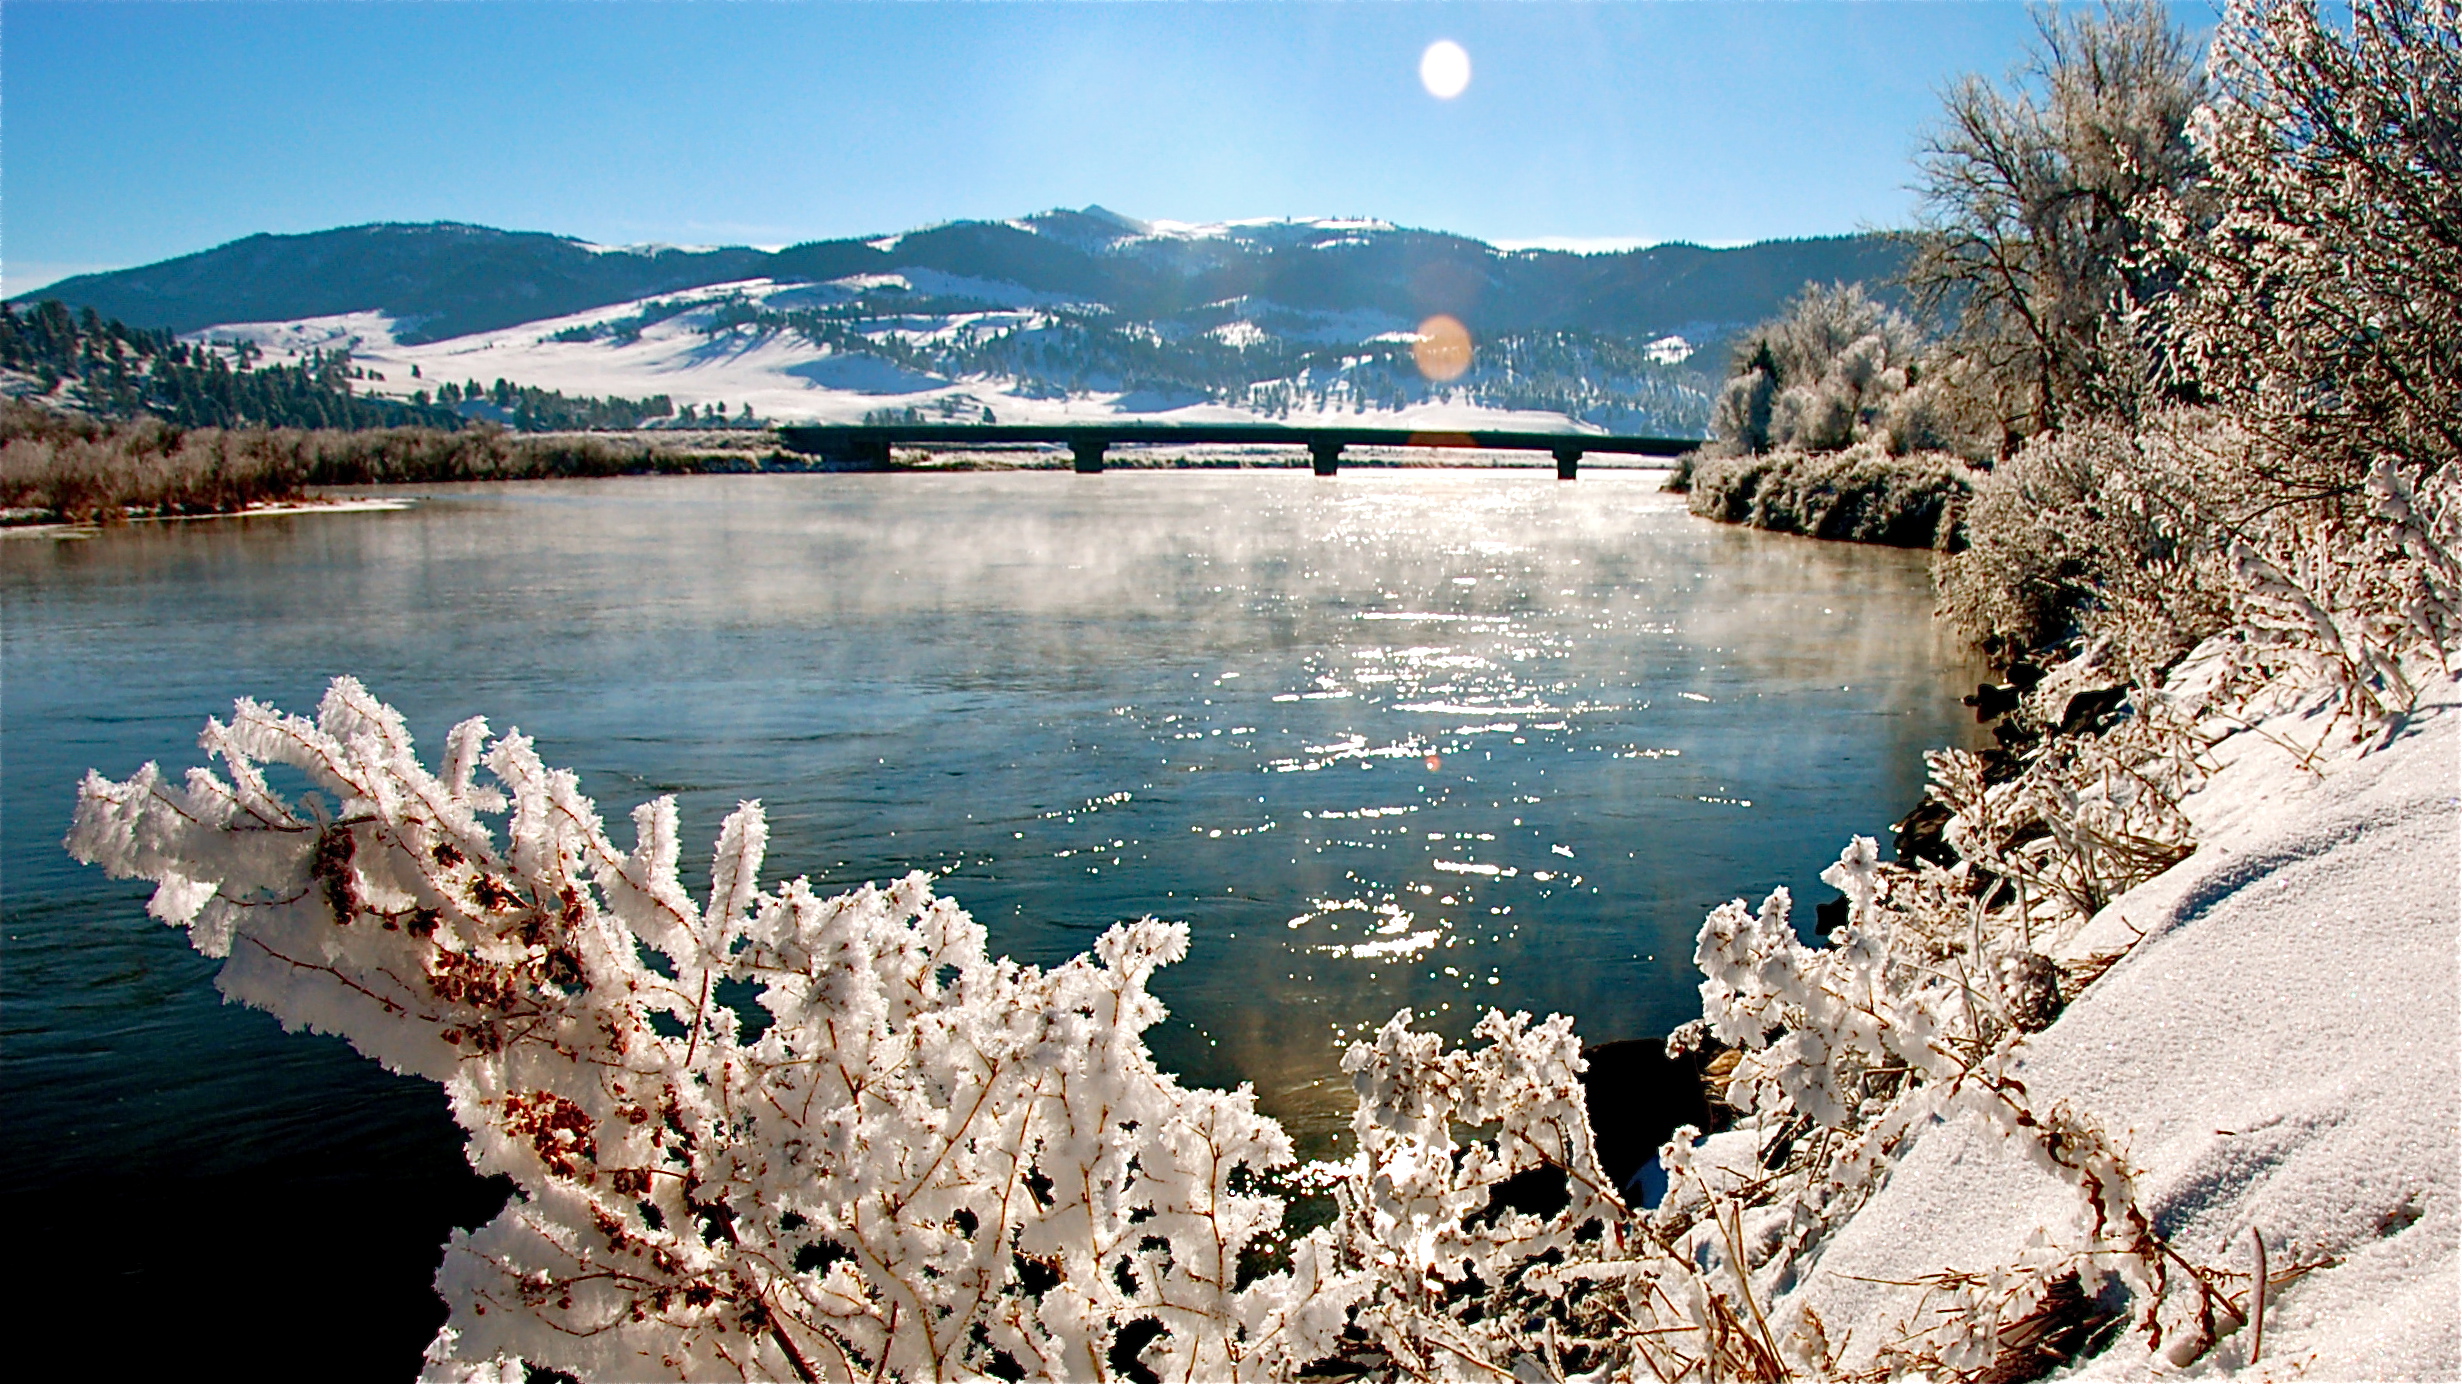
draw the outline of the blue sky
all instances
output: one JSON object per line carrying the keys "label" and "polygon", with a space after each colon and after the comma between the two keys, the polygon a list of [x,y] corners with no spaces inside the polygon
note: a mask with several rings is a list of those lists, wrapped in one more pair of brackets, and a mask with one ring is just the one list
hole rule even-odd
{"label": "blue sky", "polygon": [[[620,242],[782,243],[1096,203],[1146,218],[1363,215],[1505,241],[1732,243],[1904,223],[1911,208],[1909,155],[1957,73],[2006,71],[2032,29],[2023,6],[1991,0],[1517,4],[963,4],[466,0],[461,3],[7,3],[0,5],[0,253],[10,294],[73,271],[154,261],[260,231],[293,232],[372,221],[456,220]],[[1419,57],[1437,39],[1459,42],[1473,62],[1469,89],[1445,102],[1420,86]]]}

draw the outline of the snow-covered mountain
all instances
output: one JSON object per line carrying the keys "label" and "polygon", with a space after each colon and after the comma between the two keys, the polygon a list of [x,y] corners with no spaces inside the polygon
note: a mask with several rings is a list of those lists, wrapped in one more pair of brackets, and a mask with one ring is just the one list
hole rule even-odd
{"label": "snow-covered mountain", "polygon": [[[397,396],[492,393],[496,380],[575,395],[664,396],[675,406],[786,421],[918,417],[1029,421],[1116,413],[1221,420],[1373,411],[1400,425],[1578,425],[1695,433],[1706,418],[1713,366],[1698,350],[1771,313],[1806,280],[1881,279],[1897,266],[1897,249],[1878,236],[1772,242],[1722,251],[1678,244],[1602,255],[1502,250],[1470,239],[1359,219],[1214,223],[1143,222],[1095,207],[1000,222],[960,222],[877,239],[814,242],[780,249],[599,246],[564,237],[454,225],[357,227],[297,236],[256,236],[161,264],[67,280],[40,293],[138,326],[167,327],[195,338],[254,340],[274,359],[347,347],[369,391]],[[1468,371],[1434,379],[1413,358],[1421,325],[1439,314],[1463,323],[1474,342]]]}

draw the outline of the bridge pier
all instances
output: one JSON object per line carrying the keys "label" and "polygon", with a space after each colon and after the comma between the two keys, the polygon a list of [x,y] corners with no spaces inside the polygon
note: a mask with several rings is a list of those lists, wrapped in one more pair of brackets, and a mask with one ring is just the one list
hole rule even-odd
{"label": "bridge pier", "polygon": [[1079,474],[1100,474],[1104,468],[1104,458],[1107,442],[1101,438],[1079,438],[1070,440],[1074,471]]}
{"label": "bridge pier", "polygon": [[1309,444],[1314,474],[1323,477],[1335,476],[1338,472],[1339,458],[1344,445],[1339,442],[1312,440]]}
{"label": "bridge pier", "polygon": [[1564,481],[1576,480],[1579,461],[1583,454],[1581,448],[1560,446],[1552,450],[1552,454],[1556,463],[1558,479]]}
{"label": "bridge pier", "polygon": [[866,471],[886,471],[892,467],[892,450],[889,441],[858,439],[846,442],[822,454],[825,465],[835,469]]}

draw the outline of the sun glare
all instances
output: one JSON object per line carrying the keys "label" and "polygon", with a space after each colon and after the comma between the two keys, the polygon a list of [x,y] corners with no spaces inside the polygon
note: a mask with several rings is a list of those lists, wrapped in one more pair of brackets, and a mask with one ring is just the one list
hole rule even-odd
{"label": "sun glare", "polygon": [[1473,344],[1468,329],[1453,317],[1441,314],[1429,318],[1420,325],[1412,348],[1414,360],[1421,373],[1430,380],[1445,381],[1455,379],[1467,371],[1473,359]]}
{"label": "sun glare", "polygon": [[1449,100],[1461,94],[1467,87],[1471,78],[1471,66],[1468,54],[1459,44],[1451,40],[1438,40],[1425,50],[1420,61],[1419,74],[1423,85],[1430,94],[1440,99]]}

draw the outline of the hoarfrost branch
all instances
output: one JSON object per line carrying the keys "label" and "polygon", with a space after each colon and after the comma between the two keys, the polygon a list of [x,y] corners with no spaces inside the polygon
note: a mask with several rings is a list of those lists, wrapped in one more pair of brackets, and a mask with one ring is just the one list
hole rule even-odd
{"label": "hoarfrost branch", "polygon": [[[401,716],[345,677],[309,722],[245,700],[201,742],[224,766],[168,783],[151,764],[121,784],[88,775],[68,845],[79,858],[158,884],[149,910],[219,957],[221,990],[296,1027],[340,1034],[387,1067],[443,1083],[480,1172],[508,1174],[519,1192],[494,1223],[454,1238],[438,1280],[451,1316],[429,1353],[436,1377],[490,1377],[529,1360],[585,1377],[937,1377],[1002,1372],[1101,1379],[1123,1326],[1159,1321],[1146,1364],[1176,1377],[1286,1376],[1331,1349],[1344,1299],[1328,1287],[1324,1236],[1301,1240],[1287,1272],[1239,1284],[1240,1255],[1281,1220],[1282,1202],[1250,1189],[1293,1157],[1284,1131],[1255,1112],[1250,1092],[1189,1091],[1155,1068],[1140,1036],[1164,1011],[1145,988],[1152,970],[1185,954],[1186,929],[1149,920],[1111,928],[1087,956],[1047,971],[986,958],[983,930],[920,877],[824,899],[804,881],[759,888],[767,831],[757,802],[725,819],[706,901],[689,899],[678,881],[675,807],[664,798],[635,811],[636,845],[618,850],[571,773],[546,769],[519,733],[492,739],[479,719],[451,731],[441,776],[419,765]],[[755,1040],[713,993],[722,981],[752,982],[771,1021]],[[267,787],[262,764],[296,767],[338,806],[290,804]]]}

